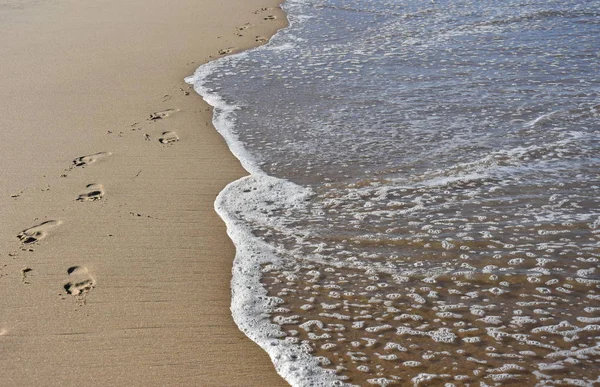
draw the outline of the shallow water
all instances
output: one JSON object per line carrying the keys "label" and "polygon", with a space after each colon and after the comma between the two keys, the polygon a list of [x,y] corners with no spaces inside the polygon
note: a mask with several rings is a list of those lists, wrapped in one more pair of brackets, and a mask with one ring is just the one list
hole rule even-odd
{"label": "shallow water", "polygon": [[296,385],[332,385],[334,379],[361,385],[593,385],[599,383],[600,295],[598,265],[600,255],[599,160],[600,142],[600,1],[395,1],[305,1],[284,3],[292,24],[263,47],[202,66],[190,82],[215,108],[215,124],[252,176],[231,184],[221,194],[215,206],[226,222],[237,249],[233,285],[233,315],[241,329],[270,353],[279,372]]}

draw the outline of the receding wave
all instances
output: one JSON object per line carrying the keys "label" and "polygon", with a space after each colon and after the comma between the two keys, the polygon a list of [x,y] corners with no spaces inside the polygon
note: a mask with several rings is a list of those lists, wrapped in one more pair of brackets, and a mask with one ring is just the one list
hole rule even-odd
{"label": "receding wave", "polygon": [[600,45],[597,0],[478,2],[471,1],[289,0],[284,5],[292,26],[278,33],[266,46],[204,65],[188,80],[215,109],[214,124],[251,175],[232,183],[218,196],[215,206],[237,248],[233,271],[232,313],[241,330],[269,353],[279,373],[294,385],[381,385],[591,386],[600,383],[596,367],[600,357],[600,195],[600,85],[597,50]]}

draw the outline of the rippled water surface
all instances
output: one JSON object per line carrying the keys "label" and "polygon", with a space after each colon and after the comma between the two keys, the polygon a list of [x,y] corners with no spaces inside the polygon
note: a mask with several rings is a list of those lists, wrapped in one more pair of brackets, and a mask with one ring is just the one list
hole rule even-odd
{"label": "rippled water surface", "polygon": [[532,386],[600,384],[600,198],[600,1],[504,1],[304,0],[285,3],[292,24],[263,48],[208,64],[195,75],[196,89],[216,107],[215,124],[253,176],[228,186],[216,204],[239,250],[234,270],[234,316],[242,329],[269,352],[282,375],[295,384],[332,383],[324,374],[355,385]]}

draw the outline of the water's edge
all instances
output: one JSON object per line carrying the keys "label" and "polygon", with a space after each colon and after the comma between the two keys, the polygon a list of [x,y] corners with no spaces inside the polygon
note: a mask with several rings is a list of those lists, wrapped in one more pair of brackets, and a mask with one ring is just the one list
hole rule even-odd
{"label": "water's edge", "polygon": [[[546,3],[511,0],[506,7],[467,1],[424,3],[415,2],[322,0],[287,0],[283,6],[290,24],[272,36],[269,44],[201,66],[188,81],[214,109],[213,125],[250,175],[227,185],[214,203],[237,249],[232,278],[232,314],[240,329],[269,353],[280,375],[294,385],[394,384],[435,380],[492,380],[495,386],[521,379],[524,383],[593,385],[598,380],[592,369],[598,350],[598,283],[598,156],[599,83],[596,76],[597,8],[579,0]],[[566,358],[587,354],[571,364]]]}
{"label": "water's edge", "polygon": [[[280,327],[269,320],[269,310],[278,305],[282,301],[275,297],[269,297],[266,290],[260,282],[262,265],[277,261],[277,257],[270,251],[271,247],[254,237],[251,232],[235,214],[240,202],[246,205],[250,202],[258,207],[264,206],[264,196],[276,197],[278,203],[285,203],[292,207],[302,202],[310,195],[310,191],[291,182],[267,175],[257,164],[231,130],[234,112],[238,107],[227,104],[219,95],[204,86],[203,80],[215,70],[216,64],[222,61],[234,61],[245,56],[249,52],[267,46],[270,42],[236,54],[217,59],[200,66],[193,75],[185,78],[186,83],[193,85],[195,90],[213,109],[213,126],[224,139],[229,149],[249,174],[228,184],[219,194],[214,203],[215,210],[225,223],[228,235],[234,244],[236,252],[233,264],[231,285],[232,293],[231,310],[234,321],[243,333],[268,353],[278,374],[293,386],[307,385],[314,386],[346,386],[334,374],[319,367],[318,361],[296,344],[281,339],[284,335]],[[289,25],[275,33],[271,38],[294,25],[293,21],[289,19]],[[285,12],[285,3],[281,7]]]}

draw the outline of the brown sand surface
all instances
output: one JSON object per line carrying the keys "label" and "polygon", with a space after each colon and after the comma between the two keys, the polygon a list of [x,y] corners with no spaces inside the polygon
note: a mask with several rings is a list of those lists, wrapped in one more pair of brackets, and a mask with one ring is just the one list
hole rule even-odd
{"label": "brown sand surface", "polygon": [[[219,51],[231,47],[246,48],[256,44],[256,36],[269,36],[285,24],[285,15],[276,7],[279,0],[180,0],[176,1],[108,0],[3,0],[0,9],[0,386],[92,385],[103,386],[274,386],[286,384],[275,372],[267,354],[238,331],[230,316],[230,277],[234,249],[225,232],[225,226],[212,208],[215,197],[226,184],[246,174],[211,124],[211,110],[182,80],[202,63],[219,56]],[[180,140],[167,145],[158,141],[164,132],[175,132]],[[86,159],[87,165],[73,166],[75,158],[100,152],[107,153]],[[173,109],[170,116],[150,121],[150,113]],[[277,15],[276,20],[265,20],[266,15]]]}

